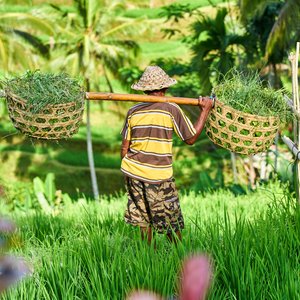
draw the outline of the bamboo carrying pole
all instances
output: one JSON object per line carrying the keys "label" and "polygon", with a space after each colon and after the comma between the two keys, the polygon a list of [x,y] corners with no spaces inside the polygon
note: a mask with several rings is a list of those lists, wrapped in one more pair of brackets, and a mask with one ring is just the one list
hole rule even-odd
{"label": "bamboo carrying pole", "polygon": [[89,100],[105,100],[112,101],[110,100],[119,101],[144,102],[174,103],[178,104],[189,105],[197,106],[200,100],[193,98],[174,97],[158,96],[145,95],[133,94],[122,94],[112,93],[90,92],[86,92],[86,99]]}

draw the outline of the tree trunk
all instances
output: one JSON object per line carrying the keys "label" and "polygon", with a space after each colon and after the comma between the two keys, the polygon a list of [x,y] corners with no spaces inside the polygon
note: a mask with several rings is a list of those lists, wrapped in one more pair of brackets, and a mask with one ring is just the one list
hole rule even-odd
{"label": "tree trunk", "polygon": [[[294,107],[299,114],[300,110],[299,92],[298,77],[298,64],[300,48],[300,43],[298,42],[297,41],[296,48],[296,54],[294,55],[290,55],[289,59],[290,59],[292,67],[292,77],[293,99],[293,103]],[[296,196],[299,203],[300,203],[300,161],[296,159],[295,163],[295,167],[294,180]],[[299,148],[300,138],[300,122],[299,120],[295,118],[294,123],[294,142]]]}
{"label": "tree trunk", "polygon": [[[114,93],[113,87],[109,79],[105,66],[103,66],[104,75],[108,86],[110,91],[110,93]],[[121,113],[120,106],[120,102],[116,101],[118,102],[114,102],[115,105],[117,109],[117,112],[118,116],[119,116],[123,115]]]}
{"label": "tree trunk", "polygon": [[278,72],[277,67],[275,63],[272,64],[272,65],[274,77],[274,81],[272,86],[276,89],[278,89],[282,88],[282,83],[280,78],[280,74]]}
{"label": "tree trunk", "polygon": [[155,0],[149,0],[149,6],[150,8],[154,8],[155,4]]}
{"label": "tree trunk", "polygon": [[249,183],[252,189],[255,189],[255,185],[256,175],[255,171],[254,166],[253,156],[251,154],[249,157]]}
{"label": "tree trunk", "polygon": [[234,183],[237,184],[238,182],[237,170],[236,163],[236,154],[234,152],[230,152],[231,154],[231,159],[232,167],[233,175]]}
{"label": "tree trunk", "polygon": [[[92,142],[91,126],[90,121],[90,101],[86,101],[87,103],[87,113],[86,111],[87,117],[87,149],[89,165],[90,170],[92,187],[93,191],[94,199],[99,202],[99,192],[96,174],[95,168],[93,151]],[[89,79],[85,78],[86,86],[86,90],[89,91],[90,89],[90,84]]]}
{"label": "tree trunk", "polygon": [[277,173],[278,167],[278,158],[279,152],[278,148],[279,138],[279,133],[277,132],[275,139],[275,152],[274,167],[274,172]]}

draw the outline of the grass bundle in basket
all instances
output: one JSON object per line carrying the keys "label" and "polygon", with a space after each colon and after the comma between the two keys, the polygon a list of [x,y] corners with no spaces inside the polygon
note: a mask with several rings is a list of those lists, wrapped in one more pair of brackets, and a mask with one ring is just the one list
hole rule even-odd
{"label": "grass bundle in basket", "polygon": [[70,78],[67,74],[63,73],[58,74],[44,73],[37,71],[35,72],[27,72],[22,76],[11,79],[5,81],[4,85],[9,115],[15,127],[24,134],[32,137],[46,139],[62,139],[70,137],[77,132],[81,121],[84,108],[84,92],[77,80]]}
{"label": "grass bundle in basket", "polygon": [[218,100],[215,109],[209,116],[206,127],[206,132],[210,139],[216,144],[234,152],[248,155],[264,151],[269,148],[272,144],[279,127],[280,122],[284,122],[290,119],[292,115],[285,101],[281,90],[277,91],[269,87],[264,86],[257,73],[247,74],[233,70],[225,76],[222,82],[214,88],[213,92],[215,93]]}

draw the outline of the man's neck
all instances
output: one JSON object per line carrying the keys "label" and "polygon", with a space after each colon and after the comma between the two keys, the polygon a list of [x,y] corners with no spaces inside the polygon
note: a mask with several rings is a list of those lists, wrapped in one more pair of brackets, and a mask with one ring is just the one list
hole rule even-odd
{"label": "man's neck", "polygon": [[147,95],[156,96],[165,96],[165,92],[163,91],[154,91],[150,93]]}

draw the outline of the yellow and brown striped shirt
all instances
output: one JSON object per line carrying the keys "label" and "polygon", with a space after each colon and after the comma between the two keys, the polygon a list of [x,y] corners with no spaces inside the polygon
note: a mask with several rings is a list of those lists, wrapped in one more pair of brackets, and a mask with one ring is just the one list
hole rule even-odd
{"label": "yellow and brown striped shirt", "polygon": [[182,140],[186,140],[195,135],[196,131],[191,122],[178,105],[171,103],[143,103],[133,106],[128,112],[127,117],[121,133],[123,138],[130,141],[130,147],[126,156],[122,159],[121,170],[127,176],[149,183],[158,183],[172,178],[173,173],[172,164],[172,140],[173,130]]}

